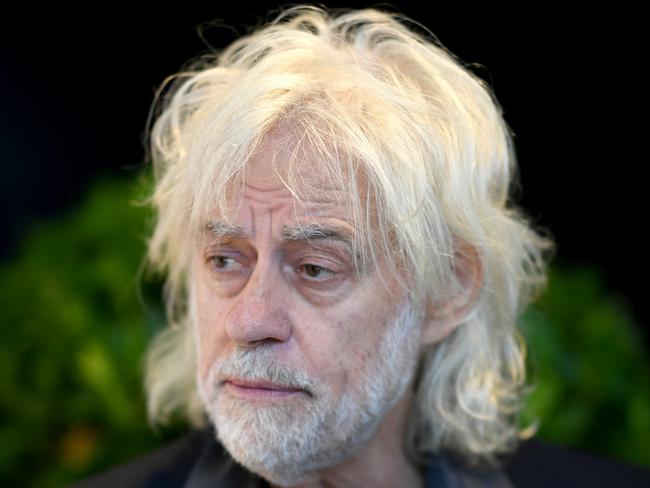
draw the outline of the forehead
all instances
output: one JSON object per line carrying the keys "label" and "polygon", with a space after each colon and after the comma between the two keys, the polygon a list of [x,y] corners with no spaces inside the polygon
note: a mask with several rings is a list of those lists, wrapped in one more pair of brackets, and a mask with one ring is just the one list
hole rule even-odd
{"label": "forehead", "polygon": [[365,179],[355,163],[341,151],[333,150],[325,151],[299,135],[293,128],[283,124],[273,129],[266,134],[228,189],[229,196],[228,202],[231,209],[243,198],[291,198],[297,211],[307,213],[323,210],[347,212],[351,205],[365,201],[366,193]]}
{"label": "forehead", "polygon": [[338,239],[350,246],[357,270],[364,273],[371,266],[377,267],[387,259],[393,264],[399,265],[400,254],[393,227],[380,210],[381,191],[366,174],[367,164],[343,149],[319,143],[314,144],[312,140],[299,134],[291,127],[281,125],[266,133],[239,169],[229,178],[224,177],[220,192],[211,193],[211,198],[203,200],[201,218],[193,220],[193,229],[198,232],[199,239],[216,235],[249,236],[254,229],[248,228],[253,199],[257,199],[256,205],[262,205],[262,211],[271,210],[274,204],[269,202],[273,200],[284,207],[282,221],[273,227],[281,240]]}

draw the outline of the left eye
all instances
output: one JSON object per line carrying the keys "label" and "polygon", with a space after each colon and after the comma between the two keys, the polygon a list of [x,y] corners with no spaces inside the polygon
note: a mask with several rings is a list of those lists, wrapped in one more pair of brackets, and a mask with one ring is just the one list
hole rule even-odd
{"label": "left eye", "polygon": [[328,269],[317,265],[311,264],[304,264],[299,268],[304,274],[310,278],[317,279],[324,279],[332,276],[336,273]]}

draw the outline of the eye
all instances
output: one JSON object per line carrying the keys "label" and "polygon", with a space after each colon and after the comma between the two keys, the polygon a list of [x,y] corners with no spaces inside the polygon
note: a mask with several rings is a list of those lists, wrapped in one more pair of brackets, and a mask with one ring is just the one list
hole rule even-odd
{"label": "eye", "polygon": [[322,280],[327,279],[335,275],[336,273],[326,268],[317,265],[311,264],[304,264],[299,267],[299,270],[310,279],[317,280]]}
{"label": "eye", "polygon": [[215,255],[208,258],[208,262],[212,264],[213,268],[220,271],[230,271],[238,269],[240,266],[236,259],[228,256],[219,255]]}

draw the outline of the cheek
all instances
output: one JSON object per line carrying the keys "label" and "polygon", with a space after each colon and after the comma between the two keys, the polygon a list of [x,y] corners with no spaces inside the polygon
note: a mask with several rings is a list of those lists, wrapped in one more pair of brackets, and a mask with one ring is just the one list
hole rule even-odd
{"label": "cheek", "polygon": [[342,342],[342,350],[345,351],[345,356],[348,362],[348,367],[352,372],[356,369],[365,367],[372,353],[375,349],[373,337],[373,328],[375,326],[366,314],[359,314],[351,317],[349,324],[345,327]]}
{"label": "cheek", "polygon": [[303,330],[299,339],[304,355],[308,358],[312,373],[329,385],[337,396],[352,387],[355,376],[354,372],[365,369],[376,349],[367,315],[363,313],[352,313],[344,314],[340,312],[311,318],[306,316],[303,323],[308,325]]}
{"label": "cheek", "polygon": [[[383,339],[389,328],[394,326],[394,321],[397,313],[398,303],[389,297],[383,296],[370,301],[369,306],[363,306],[349,315],[345,324],[341,323],[340,328],[341,334],[338,349],[348,371],[366,372],[372,365],[377,356]],[[355,375],[351,375],[350,382],[354,381]]]}
{"label": "cheek", "polygon": [[224,312],[220,307],[218,302],[210,298],[211,297],[203,290],[197,292],[196,321],[193,325],[195,333],[195,341],[197,349],[197,362],[201,378],[204,378],[215,361],[226,354],[225,347],[227,343],[225,339],[225,330],[223,326],[222,319]]}

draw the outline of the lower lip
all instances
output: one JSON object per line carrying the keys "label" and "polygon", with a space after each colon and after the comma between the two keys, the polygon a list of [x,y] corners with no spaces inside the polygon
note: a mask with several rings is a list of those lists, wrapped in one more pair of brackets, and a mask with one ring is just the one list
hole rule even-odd
{"label": "lower lip", "polygon": [[249,387],[244,386],[229,382],[225,382],[226,389],[237,396],[252,399],[259,399],[263,400],[287,398],[302,393],[302,390],[291,390],[273,389]]}

